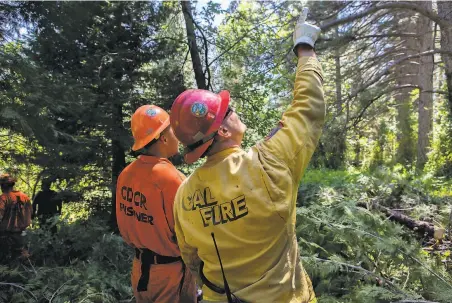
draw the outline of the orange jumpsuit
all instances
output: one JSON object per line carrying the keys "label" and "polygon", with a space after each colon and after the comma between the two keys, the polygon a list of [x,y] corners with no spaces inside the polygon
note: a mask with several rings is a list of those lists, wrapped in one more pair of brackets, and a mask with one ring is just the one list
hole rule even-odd
{"label": "orange jumpsuit", "polygon": [[19,191],[14,190],[9,193],[0,195],[0,231],[11,232],[21,232],[27,228],[31,224],[31,220],[32,206],[29,197],[25,194]]}
{"label": "orange jumpsuit", "polygon": [[32,206],[29,198],[26,194],[15,190],[8,193],[3,193],[0,197],[0,259],[4,258],[7,255],[11,255],[13,258],[20,255],[24,249],[23,237],[20,235],[31,223]]}
{"label": "orange jumpsuit", "polygon": [[155,302],[159,303],[196,302],[196,290],[195,279],[181,260],[179,248],[177,244],[174,228],[173,205],[176,192],[185,177],[166,159],[141,155],[138,159],[125,168],[118,178],[116,193],[116,213],[119,230],[124,240],[136,250],[136,256],[133,261],[131,281],[134,293],[137,302]]}

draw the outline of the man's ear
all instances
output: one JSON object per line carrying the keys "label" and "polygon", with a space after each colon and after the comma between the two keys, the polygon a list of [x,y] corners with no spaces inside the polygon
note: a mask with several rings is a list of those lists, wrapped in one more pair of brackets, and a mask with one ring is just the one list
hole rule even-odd
{"label": "man's ear", "polygon": [[218,136],[219,136],[226,139],[230,137],[231,135],[231,134],[227,127],[223,125],[221,125],[218,131]]}
{"label": "man's ear", "polygon": [[166,135],[162,133],[159,138],[159,139],[163,144],[167,144],[168,140],[166,137]]}

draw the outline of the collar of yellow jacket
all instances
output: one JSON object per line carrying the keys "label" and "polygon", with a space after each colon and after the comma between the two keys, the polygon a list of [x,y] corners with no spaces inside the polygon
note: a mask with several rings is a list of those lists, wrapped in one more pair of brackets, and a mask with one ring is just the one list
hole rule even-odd
{"label": "collar of yellow jacket", "polygon": [[137,157],[139,158],[138,159],[146,163],[152,163],[156,164],[160,162],[172,163],[167,159],[165,158],[154,157],[156,156],[145,155],[141,155]]}
{"label": "collar of yellow jacket", "polygon": [[205,165],[213,165],[223,160],[230,155],[241,150],[241,147],[237,146],[229,148],[228,148],[212,155],[207,157],[207,159]]}

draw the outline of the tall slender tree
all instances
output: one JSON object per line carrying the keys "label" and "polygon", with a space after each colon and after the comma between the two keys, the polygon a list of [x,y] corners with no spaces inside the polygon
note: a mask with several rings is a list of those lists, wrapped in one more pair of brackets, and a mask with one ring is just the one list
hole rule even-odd
{"label": "tall slender tree", "polygon": [[208,89],[205,76],[203,70],[200,53],[197,42],[195,30],[195,21],[192,12],[191,5],[191,1],[180,1],[184,17],[188,44],[192,62],[193,69],[197,86],[200,89]]}
{"label": "tall slender tree", "polygon": [[[411,165],[415,159],[415,147],[412,127],[413,123],[411,116],[413,107],[411,103],[411,96],[417,85],[418,81],[419,59],[415,59],[396,65],[394,71],[396,80],[394,84],[401,88],[393,95],[397,106],[397,116],[396,120],[397,132],[397,139],[398,147],[396,155],[396,162],[406,165]],[[395,25],[397,31],[406,34],[400,40],[403,46],[404,52],[401,52],[400,55],[395,56],[396,60],[403,56],[416,54],[419,50],[417,46],[416,20],[412,11],[404,11],[395,13],[394,17],[400,21]]]}
{"label": "tall slender tree", "polygon": [[[419,67],[418,71],[419,79],[419,92],[418,115],[418,131],[417,154],[417,161],[416,165],[418,169],[422,170],[428,159],[427,154],[431,145],[431,138],[433,126],[433,72],[434,68],[433,63],[433,55],[421,56],[419,62]],[[433,24],[432,20],[422,15],[419,15],[417,21],[417,27],[419,50],[420,53],[432,51],[434,49],[433,36]],[[432,10],[432,2],[427,1],[419,2],[419,5],[428,10]]]}

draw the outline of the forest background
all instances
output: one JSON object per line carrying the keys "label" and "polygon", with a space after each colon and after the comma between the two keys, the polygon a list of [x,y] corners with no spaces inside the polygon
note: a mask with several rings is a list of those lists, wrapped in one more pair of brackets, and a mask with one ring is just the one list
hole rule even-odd
{"label": "forest background", "polygon": [[[321,302],[452,302],[452,261],[450,257],[452,201],[452,1],[269,1],[265,2],[235,1],[224,3],[202,1],[134,2],[0,2],[0,170],[19,176],[17,187],[33,198],[45,177],[54,179],[53,187],[65,201],[62,216],[53,221],[59,228],[57,238],[39,228],[37,222],[29,229],[27,239],[30,256],[26,262],[17,266],[0,265],[0,302],[134,302],[129,281],[132,252],[117,234],[114,208],[116,179],[123,168],[136,157],[131,151],[130,115],[142,104],[155,104],[168,110],[176,96],[187,88],[201,88],[215,91],[230,89],[234,107],[248,127],[244,144],[247,149],[270,132],[291,100],[296,60],[291,50],[294,25],[303,6],[310,7],[308,21],[323,28],[316,50],[324,68],[327,120],[319,145],[299,189],[297,231],[302,259]],[[188,175],[199,163],[190,167],[173,160]]]}

